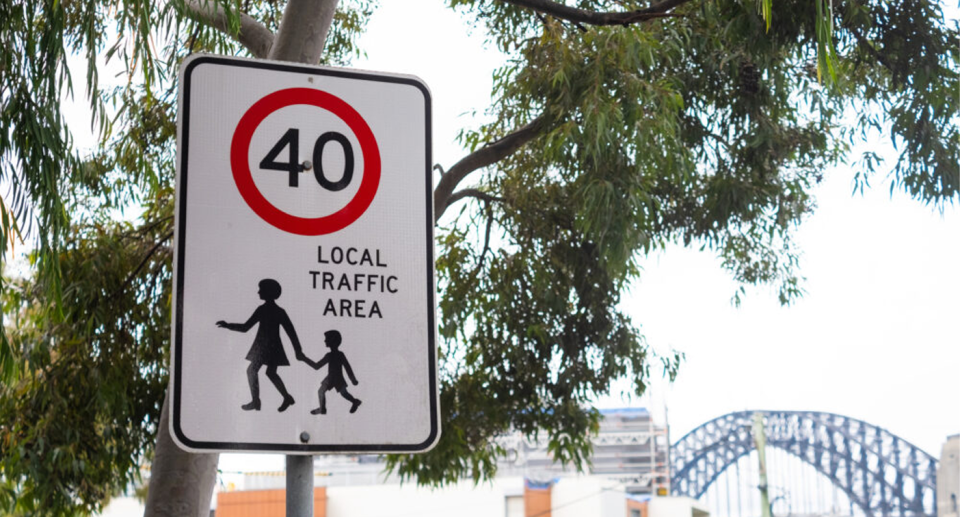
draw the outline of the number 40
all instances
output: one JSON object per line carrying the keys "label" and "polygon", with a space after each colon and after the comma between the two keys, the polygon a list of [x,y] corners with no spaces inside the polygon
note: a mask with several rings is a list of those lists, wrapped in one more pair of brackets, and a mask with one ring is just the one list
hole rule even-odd
{"label": "number 40", "polygon": [[[321,188],[334,192],[342,190],[348,186],[352,179],[354,170],[354,156],[352,146],[345,136],[336,132],[325,132],[316,141],[313,149],[312,160],[314,167],[314,175]],[[299,181],[299,173],[309,168],[309,165],[301,164],[299,157],[299,129],[290,128],[284,134],[261,161],[259,165],[261,169],[270,170],[287,171],[289,175],[289,187],[298,187]],[[338,143],[342,147],[345,161],[343,173],[340,179],[336,181],[330,181],[325,175],[322,164],[322,157],[326,144],[332,141]],[[285,147],[289,148],[287,162],[277,162],[277,158]]]}

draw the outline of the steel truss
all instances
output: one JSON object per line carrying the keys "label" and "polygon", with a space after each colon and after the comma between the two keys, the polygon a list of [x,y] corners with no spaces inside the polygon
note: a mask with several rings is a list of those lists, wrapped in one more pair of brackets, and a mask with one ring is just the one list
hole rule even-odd
{"label": "steel truss", "polygon": [[[768,446],[779,448],[811,465],[839,488],[869,517],[884,516],[936,516],[936,482],[937,460],[917,447],[884,429],[859,420],[840,415],[820,412],[786,411],[762,411]],[[751,430],[755,411],[744,411],[725,415],[705,423],[690,432],[671,447],[672,490],[674,494],[700,498],[721,473],[755,448]]]}

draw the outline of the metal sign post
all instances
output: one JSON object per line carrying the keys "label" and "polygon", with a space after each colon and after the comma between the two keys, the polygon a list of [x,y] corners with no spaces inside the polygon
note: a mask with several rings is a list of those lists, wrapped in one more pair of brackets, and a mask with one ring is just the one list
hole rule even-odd
{"label": "metal sign post", "polygon": [[286,455],[286,517],[314,517],[314,497],[313,468],[314,460],[313,456]]}

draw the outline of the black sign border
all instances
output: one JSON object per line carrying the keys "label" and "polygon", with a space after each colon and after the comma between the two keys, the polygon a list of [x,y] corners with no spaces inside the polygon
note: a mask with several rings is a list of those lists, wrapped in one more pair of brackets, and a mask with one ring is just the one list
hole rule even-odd
{"label": "black sign border", "polygon": [[[200,451],[272,452],[309,453],[335,452],[346,453],[427,452],[439,439],[440,432],[437,375],[435,303],[434,224],[432,169],[432,101],[430,92],[423,83],[411,77],[381,75],[355,70],[337,69],[209,55],[191,58],[182,72],[180,90],[182,98],[179,143],[179,159],[177,192],[179,205],[176,250],[176,287],[173,368],[173,391],[171,429],[177,441],[183,446]],[[430,406],[430,433],[424,441],[416,444],[299,444],[220,442],[196,441],[187,437],[181,426],[181,405],[183,398],[181,382],[182,364],[182,334],[185,258],[186,211],[189,146],[191,81],[193,71],[202,64],[207,64],[382,82],[414,86],[425,96],[425,182],[427,254],[428,353]]]}

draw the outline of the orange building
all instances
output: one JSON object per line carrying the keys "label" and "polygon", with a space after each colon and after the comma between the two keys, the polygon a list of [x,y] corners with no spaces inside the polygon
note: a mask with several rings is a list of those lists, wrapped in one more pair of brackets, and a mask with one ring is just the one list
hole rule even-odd
{"label": "orange building", "polygon": [[[217,500],[216,517],[285,517],[285,490],[280,489],[260,490],[225,492],[217,493]],[[326,487],[315,487],[314,492],[314,517],[326,517],[326,508],[327,502]]]}

